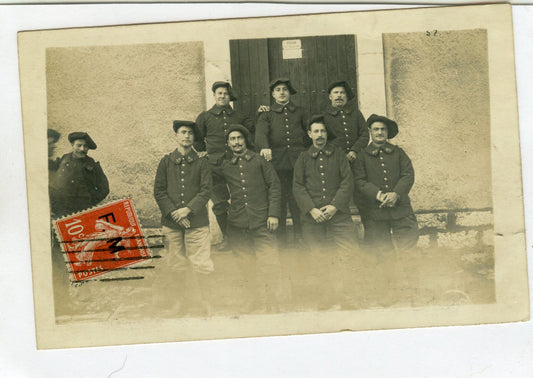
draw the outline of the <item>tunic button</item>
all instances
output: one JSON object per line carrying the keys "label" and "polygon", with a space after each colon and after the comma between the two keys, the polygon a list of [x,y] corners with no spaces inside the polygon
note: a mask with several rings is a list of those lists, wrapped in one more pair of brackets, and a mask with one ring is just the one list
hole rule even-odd
{"label": "tunic button", "polygon": [[248,203],[246,202],[243,204],[246,206],[248,206]]}
{"label": "tunic button", "polygon": [[322,177],[324,174],[324,172],[321,172]]}
{"label": "tunic button", "polygon": [[326,190],[326,188],[323,188],[322,191],[325,192]]}
{"label": "tunic button", "polygon": [[245,191],[246,189],[246,187],[242,187],[242,190]]}
{"label": "tunic button", "polygon": [[382,163],[381,166],[384,167],[385,167],[385,164]]}
{"label": "tunic button", "polygon": [[74,183],[74,180],[72,180],[71,183]]}
{"label": "tunic button", "polygon": [[181,193],[181,196],[184,196],[184,193]]}
{"label": "tunic button", "polygon": [[287,145],[287,148],[290,148],[290,145]]}
{"label": "tunic button", "polygon": [[238,166],[241,168],[243,168],[243,166],[241,165]]}
{"label": "tunic button", "polygon": [[387,177],[384,177],[384,181],[387,181],[388,180]]}
{"label": "tunic button", "polygon": [[181,178],[182,183],[184,180],[184,178]]}
{"label": "tunic button", "polygon": [[323,165],[320,165],[320,168],[323,168]]}
{"label": "tunic button", "polygon": [[245,198],[247,198],[247,195],[245,194],[242,196]]}
{"label": "tunic button", "polygon": [[290,131],[288,130],[285,132],[288,134],[290,134]]}
{"label": "tunic button", "polygon": [[386,185],[384,186],[387,188],[390,186]]}
{"label": "tunic button", "polygon": [[383,160],[383,158],[384,157],[380,156],[380,159]]}
{"label": "tunic button", "polygon": [[326,181],[322,180],[322,184],[325,184],[325,182]]}
{"label": "tunic button", "polygon": [[387,173],[387,171],[385,170],[382,172]]}
{"label": "tunic button", "polygon": [[240,175],[243,176],[245,174],[242,172],[240,172]]}
{"label": "tunic button", "polygon": [[286,139],[289,143],[290,139],[290,138],[286,138]]}
{"label": "tunic button", "polygon": [[345,125],[348,123],[344,122],[342,123]]}
{"label": "tunic button", "polygon": [[321,197],[324,199],[327,197],[323,196]]}
{"label": "tunic button", "polygon": [[244,178],[242,181],[241,179],[242,183],[246,183],[245,182]]}
{"label": "tunic button", "polygon": [[288,121],[287,117],[285,120],[286,121]]}

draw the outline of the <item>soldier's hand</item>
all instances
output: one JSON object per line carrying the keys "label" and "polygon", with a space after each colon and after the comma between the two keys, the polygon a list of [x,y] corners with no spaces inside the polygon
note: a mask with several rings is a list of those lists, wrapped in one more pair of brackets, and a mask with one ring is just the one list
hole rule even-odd
{"label": "soldier's hand", "polygon": [[259,113],[266,112],[270,111],[270,106],[264,105],[260,105],[258,109],[258,111]]}
{"label": "soldier's hand", "polygon": [[309,213],[317,223],[321,223],[327,220],[326,217],[326,216],[323,211],[322,211],[317,208],[313,208]]}
{"label": "soldier's hand", "polygon": [[336,214],[337,211],[337,209],[335,206],[331,205],[328,205],[324,206],[320,209],[323,213],[328,221],[330,219]]}
{"label": "soldier's hand", "polygon": [[173,211],[171,214],[172,219],[176,222],[178,222],[189,215],[191,211],[188,207],[184,207]]}
{"label": "soldier's hand", "polygon": [[270,232],[274,232],[278,228],[279,222],[278,218],[276,217],[268,217],[267,220],[267,227]]}
{"label": "soldier's hand", "polygon": [[272,159],[272,154],[271,149],[261,149],[260,154],[261,156],[265,158],[266,161],[271,161]]}
{"label": "soldier's hand", "polygon": [[384,199],[380,206],[380,208],[383,207],[394,207],[399,197],[397,193],[393,192],[389,192],[385,193]]}
{"label": "soldier's hand", "polygon": [[352,162],[356,160],[357,154],[353,151],[351,151],[346,155],[349,161]]}
{"label": "soldier's hand", "polygon": [[207,151],[201,151],[197,152],[197,155],[201,158],[207,156]]}
{"label": "soldier's hand", "polygon": [[177,223],[182,227],[187,229],[190,228],[191,224],[189,219],[187,218],[183,218]]}

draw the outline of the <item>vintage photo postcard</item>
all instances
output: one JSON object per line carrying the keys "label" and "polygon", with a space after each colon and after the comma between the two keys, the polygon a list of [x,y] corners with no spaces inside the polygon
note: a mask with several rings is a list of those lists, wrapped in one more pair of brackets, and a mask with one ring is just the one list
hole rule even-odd
{"label": "vintage photo postcard", "polygon": [[18,38],[37,341],[39,349],[379,329],[507,322],[529,320],[529,310],[511,9],[509,5],[472,6],[237,19],[20,32]]}

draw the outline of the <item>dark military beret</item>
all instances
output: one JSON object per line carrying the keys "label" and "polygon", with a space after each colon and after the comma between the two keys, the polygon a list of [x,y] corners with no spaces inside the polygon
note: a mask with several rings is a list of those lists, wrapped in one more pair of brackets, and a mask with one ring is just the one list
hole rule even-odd
{"label": "dark military beret", "polygon": [[227,88],[229,96],[231,101],[237,101],[237,97],[236,96],[234,93],[230,83],[228,82],[221,81],[217,81],[213,83],[212,88],[213,93],[215,92],[217,88],[222,87],[223,87]]}
{"label": "dark military beret", "polygon": [[332,140],[336,138],[336,137],[335,133],[331,130],[325,122],[324,117],[324,115],[319,114],[321,115],[314,115],[309,119],[307,127],[307,130],[310,131],[311,127],[311,125],[315,123],[319,123],[324,124],[325,127],[327,132],[327,140]]}
{"label": "dark military beret", "polygon": [[87,142],[87,146],[88,148],[93,150],[97,148],[96,144],[88,134],[89,133],[83,132],[73,132],[68,135],[68,139],[71,144],[76,140],[84,140]]}
{"label": "dark military beret", "polygon": [[374,114],[372,114],[367,120],[367,127],[370,128],[372,124],[376,122],[380,122],[384,123],[387,127],[388,133],[388,139],[391,139],[395,137],[398,133],[399,132],[397,123],[394,121],[388,118]]}
{"label": "dark military beret", "polygon": [[49,128],[48,130],[47,128],[47,138],[53,138],[54,142],[57,142],[59,139],[61,134],[57,131]]}
{"label": "dark military beret", "polygon": [[180,127],[187,127],[191,128],[194,134],[194,138],[196,141],[199,137],[199,130],[195,122],[190,121],[178,120],[174,120],[173,123],[173,129],[176,134]]}
{"label": "dark military beret", "polygon": [[297,92],[291,84],[289,79],[287,78],[281,77],[283,78],[278,78],[270,82],[270,86],[269,87],[271,92],[273,91],[274,87],[280,84],[286,84],[288,88],[291,95],[294,94],[298,93]]}
{"label": "dark military beret", "polygon": [[330,92],[336,87],[344,87],[347,95],[348,100],[352,100],[355,96],[349,84],[345,81],[335,81],[331,83],[330,83],[328,87],[328,93],[332,93]]}
{"label": "dark military beret", "polygon": [[251,139],[250,131],[246,128],[243,126],[239,124],[231,124],[226,132],[226,143],[227,141],[230,133],[234,131],[238,131],[242,133],[245,139],[246,144],[247,148],[252,149],[254,148],[254,145]]}
{"label": "dark military beret", "polygon": [[247,129],[243,126],[239,124],[231,124],[226,132],[226,141],[228,138],[230,133],[234,131],[238,131],[242,133],[246,140],[247,139],[248,140],[250,133],[248,129]]}

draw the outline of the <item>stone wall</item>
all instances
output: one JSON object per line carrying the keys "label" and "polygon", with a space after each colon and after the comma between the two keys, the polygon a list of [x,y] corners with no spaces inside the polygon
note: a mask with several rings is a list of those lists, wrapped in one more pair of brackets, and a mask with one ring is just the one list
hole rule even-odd
{"label": "stone wall", "polygon": [[416,174],[416,181],[410,195],[415,210],[458,209],[462,208],[477,209],[492,208],[490,113],[487,38],[486,30],[436,31],[427,32],[383,34],[383,43],[387,105],[387,114],[399,123],[399,135],[391,141],[404,148],[413,162]]}
{"label": "stone wall", "polygon": [[133,45],[75,47],[69,48],[48,48],[46,58],[47,102],[48,127],[58,130],[62,135],[55,150],[58,157],[72,150],[66,136],[72,131],[87,131],[98,145],[97,149],[88,154],[100,163],[110,182],[110,194],[107,199],[131,197],[143,226],[160,226],[160,213],[153,197],[153,185],[157,166],[161,158],[175,148],[172,120],[177,119],[194,120],[199,113],[205,109],[204,54],[203,42],[186,42],[184,43]]}

